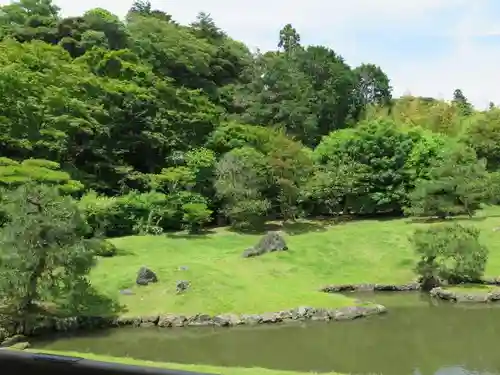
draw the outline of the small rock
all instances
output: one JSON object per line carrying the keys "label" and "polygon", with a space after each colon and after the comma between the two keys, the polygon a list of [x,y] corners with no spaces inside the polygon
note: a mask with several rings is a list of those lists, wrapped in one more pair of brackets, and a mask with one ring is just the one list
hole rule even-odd
{"label": "small rock", "polygon": [[21,343],[26,342],[26,337],[23,335],[16,335],[9,337],[4,340],[3,341],[0,346],[3,347],[11,347],[17,344]]}
{"label": "small rock", "polygon": [[136,284],[138,285],[142,285],[144,286],[149,284],[150,283],[154,283],[158,282],[158,279],[155,273],[147,267],[144,266],[139,269],[136,280]]}
{"label": "small rock", "polygon": [[206,326],[213,325],[212,317],[210,315],[206,314],[198,314],[188,319],[188,321],[187,325],[190,326]]}
{"label": "small rock", "polygon": [[172,327],[183,327],[187,324],[188,320],[185,316],[179,315],[180,316],[175,316],[175,317],[172,322]]}
{"label": "small rock", "polygon": [[277,313],[277,315],[281,321],[285,320],[289,320],[292,319],[292,315],[291,311],[281,311]]}
{"label": "small rock", "polygon": [[262,323],[275,323],[279,320],[281,320],[280,317],[273,313],[265,313],[261,315],[262,319]]}
{"label": "small rock", "polygon": [[159,320],[157,324],[160,327],[172,327],[176,318],[176,316],[172,314],[167,314],[159,317]]}
{"label": "small rock", "polygon": [[317,309],[312,317],[313,320],[329,321],[331,318],[330,311],[327,309]]}
{"label": "small rock", "polygon": [[315,310],[314,308],[305,306],[306,307],[300,307],[297,309],[297,313],[299,316],[300,317],[304,317],[304,318],[308,317],[312,314],[313,314]]}
{"label": "small rock", "polygon": [[134,295],[134,292],[132,290],[128,289],[123,289],[125,290],[120,290],[120,294],[125,295]]}
{"label": "small rock", "polygon": [[180,266],[179,269],[181,271],[187,271],[189,268],[186,266]]}
{"label": "small rock", "polygon": [[180,280],[176,282],[176,290],[177,294],[179,294],[185,291],[189,288],[191,282],[183,280]]}
{"label": "small rock", "polygon": [[223,315],[218,315],[213,318],[213,321],[216,326],[225,327],[230,325],[230,320],[226,317]]}
{"label": "small rock", "polygon": [[156,316],[152,316],[142,317],[141,320],[142,323],[153,323],[151,324],[156,325],[158,322],[160,317],[155,315]]}
{"label": "small rock", "polygon": [[342,308],[337,310],[333,315],[334,320],[351,320],[364,316],[364,313],[365,309],[361,307],[345,307],[347,308]]}
{"label": "small rock", "polygon": [[130,317],[126,317],[120,316],[115,319],[115,324],[118,326],[129,326],[134,325],[134,322],[136,318]]}
{"label": "small rock", "polygon": [[257,255],[257,254],[253,247],[250,247],[243,251],[242,256],[243,258],[247,258],[252,257]]}
{"label": "small rock", "polygon": [[260,315],[256,314],[244,314],[246,315],[242,315],[241,318],[244,324],[250,325],[254,325],[258,324],[262,322],[262,318]]}

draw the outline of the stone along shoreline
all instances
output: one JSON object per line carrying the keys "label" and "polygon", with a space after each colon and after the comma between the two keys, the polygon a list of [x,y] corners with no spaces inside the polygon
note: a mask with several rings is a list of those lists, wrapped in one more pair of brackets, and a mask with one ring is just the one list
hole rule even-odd
{"label": "stone along shoreline", "polygon": [[206,314],[187,315],[183,314],[167,314],[137,317],[117,317],[113,318],[97,317],[43,318],[38,319],[31,324],[20,329],[13,326],[0,330],[0,341],[3,347],[10,346],[22,341],[21,337],[46,335],[61,332],[66,332],[91,330],[122,327],[141,327],[146,328],[150,327],[173,328],[210,326],[223,327],[229,327],[243,325],[272,324],[299,321],[336,321],[351,320],[386,313],[387,309],[381,305],[367,305],[361,306],[345,307],[334,309],[303,307],[271,313],[257,314],[221,314],[213,316]]}

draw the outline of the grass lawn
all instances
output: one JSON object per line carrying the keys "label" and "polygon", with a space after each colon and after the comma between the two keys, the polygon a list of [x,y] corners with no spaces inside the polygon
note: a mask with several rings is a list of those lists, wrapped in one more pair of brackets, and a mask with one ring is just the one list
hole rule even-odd
{"label": "grass lawn", "polygon": [[[143,315],[157,313],[259,313],[276,311],[300,306],[335,307],[352,304],[352,300],[346,297],[318,292],[318,288],[326,284],[337,283],[405,283],[413,280],[415,276],[412,270],[415,258],[408,239],[415,228],[433,224],[415,223],[405,219],[391,220],[365,220],[333,225],[319,222],[302,222],[282,228],[287,232],[286,238],[290,251],[267,254],[260,257],[245,259],[241,257],[242,251],[257,242],[260,235],[239,234],[223,229],[217,229],[206,235],[191,236],[180,233],[160,236],[139,236],[120,238],[112,240],[123,253],[113,258],[103,258],[92,272],[91,281],[101,292],[118,297],[128,308],[128,315]],[[481,229],[484,243],[490,247],[490,258],[486,272],[488,276],[500,275],[500,233],[492,230],[500,225],[500,207],[485,209],[472,219],[458,219],[460,223],[474,225]],[[145,287],[134,286],[136,271],[143,265],[150,267],[159,277],[159,283]],[[175,295],[175,280],[189,280],[193,284],[187,294]],[[131,288],[136,295],[120,295],[118,290]],[[186,271],[178,270],[181,266],[189,267]]]}
{"label": "grass lawn", "polygon": [[488,285],[466,284],[461,285],[451,286],[444,288],[447,290],[460,293],[475,294],[484,294],[499,290],[500,288],[498,286]]}
{"label": "grass lawn", "polygon": [[[74,352],[66,352],[44,351],[42,353],[80,357],[92,360],[140,366],[148,366],[172,369],[206,373],[210,374],[233,375],[301,375],[312,374],[314,373],[295,372],[255,368],[241,368],[221,367],[201,365],[194,365],[167,363],[153,362],[140,360],[136,360],[131,358],[121,358]],[[340,375],[337,373],[330,372],[332,373],[322,373],[322,375]],[[32,352],[40,352],[36,350],[25,350]]]}

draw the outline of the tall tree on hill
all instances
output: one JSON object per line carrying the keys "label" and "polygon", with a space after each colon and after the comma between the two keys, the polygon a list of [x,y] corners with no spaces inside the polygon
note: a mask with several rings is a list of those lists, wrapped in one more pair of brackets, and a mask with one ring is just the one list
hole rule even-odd
{"label": "tall tree on hill", "polygon": [[473,107],[463,93],[461,89],[456,89],[453,94],[453,98],[452,103],[458,107],[464,116],[468,116],[472,114],[473,112]]}
{"label": "tall tree on hill", "polygon": [[354,70],[357,82],[357,93],[362,106],[373,105],[388,105],[392,97],[392,88],[389,79],[379,66],[371,64],[362,64]]}
{"label": "tall tree on hill", "polygon": [[135,16],[150,17],[154,17],[158,19],[166,22],[170,22],[174,23],[171,15],[162,11],[158,10],[152,8],[152,3],[148,0],[137,0],[133,2],[133,3],[126,16],[127,21],[130,21]]}
{"label": "tall tree on hill", "polygon": [[278,48],[283,49],[283,51],[289,54],[293,52],[300,47],[300,42],[301,38],[300,35],[294,27],[290,24],[286,24],[279,32],[279,39]]}
{"label": "tall tree on hill", "polygon": [[223,38],[227,35],[219,28],[217,26],[209,13],[201,12],[197,15],[195,22],[191,23],[191,27],[195,32],[197,36],[211,40],[215,40]]}

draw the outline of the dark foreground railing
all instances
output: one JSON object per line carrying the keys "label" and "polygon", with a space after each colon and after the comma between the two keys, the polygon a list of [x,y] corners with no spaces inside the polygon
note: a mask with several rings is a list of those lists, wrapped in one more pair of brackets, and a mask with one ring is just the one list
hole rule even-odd
{"label": "dark foreground railing", "polygon": [[20,375],[25,373],[32,375],[41,375],[45,374],[49,375],[142,375],[146,374],[151,375],[211,375],[213,374],[200,373],[178,370],[174,370],[145,366],[127,365],[108,362],[97,361],[74,357],[33,353],[2,349],[0,352],[0,373]]}

